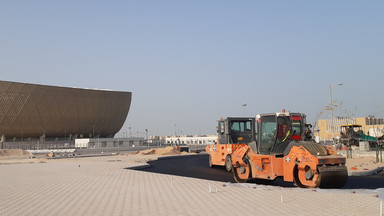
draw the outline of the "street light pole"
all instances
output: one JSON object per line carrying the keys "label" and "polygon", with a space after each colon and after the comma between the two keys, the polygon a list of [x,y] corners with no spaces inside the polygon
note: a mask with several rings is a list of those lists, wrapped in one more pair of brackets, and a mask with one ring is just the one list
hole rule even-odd
{"label": "street light pole", "polygon": [[331,115],[331,119],[333,119],[333,105],[332,90],[332,84],[329,84],[330,99],[330,103]]}
{"label": "street light pole", "polygon": [[243,104],[242,106],[244,107],[244,116],[246,116],[246,108],[247,104]]}
{"label": "street light pole", "polygon": [[[332,84],[329,84],[330,99],[330,103],[331,117],[332,125],[331,123],[332,137],[332,141],[334,138],[334,132],[335,128],[334,123],[334,105],[332,95]],[[340,83],[338,84],[334,84],[334,86],[340,86],[344,85]]]}

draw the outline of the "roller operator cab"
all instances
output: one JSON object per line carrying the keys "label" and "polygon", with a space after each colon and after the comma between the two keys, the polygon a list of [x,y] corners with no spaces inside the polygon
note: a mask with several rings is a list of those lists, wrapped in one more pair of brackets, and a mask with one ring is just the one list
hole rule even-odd
{"label": "roller operator cab", "polygon": [[257,137],[258,149],[256,150],[255,146],[253,146],[256,151],[262,154],[282,154],[288,145],[292,140],[301,141],[299,140],[304,140],[305,136],[306,115],[299,113],[289,113],[284,112],[280,113],[265,114],[257,115]]}
{"label": "roller operator cab", "polygon": [[209,166],[212,167],[213,165],[220,166],[225,166],[227,171],[231,171],[232,167],[232,163],[231,156],[232,152],[238,148],[246,145],[251,142],[255,141],[255,118],[249,117],[227,117],[229,118],[219,120],[217,128],[218,138],[216,143],[212,145],[207,145],[206,150],[209,154]]}
{"label": "roller operator cab", "polygon": [[310,141],[305,141],[305,135],[306,115],[298,113],[280,112],[282,113],[261,114],[256,117],[257,127],[256,142],[252,142],[237,149],[232,153],[232,170],[235,180],[240,183],[245,182],[251,179],[264,179],[273,180],[278,177],[282,177],[286,181],[294,182],[296,186],[314,188],[318,187],[333,188],[343,187],[347,179],[347,169],[345,165],[346,159],[338,154],[334,148],[330,146],[326,147],[320,144]]}

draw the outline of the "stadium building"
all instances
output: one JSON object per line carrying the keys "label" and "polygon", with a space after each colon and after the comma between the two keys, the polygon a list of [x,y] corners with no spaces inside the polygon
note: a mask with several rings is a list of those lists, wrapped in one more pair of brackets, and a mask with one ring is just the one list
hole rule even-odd
{"label": "stadium building", "polygon": [[375,137],[380,137],[384,135],[384,118],[376,118],[372,116],[365,116],[363,117],[358,117],[354,118],[350,117],[336,117],[329,119],[319,119],[316,124],[317,125],[317,129],[314,134],[317,141],[331,141],[340,137],[341,127],[343,125],[349,125],[347,124],[356,125],[360,125],[363,132],[368,135]]}
{"label": "stadium building", "polygon": [[0,81],[0,143],[9,142],[73,142],[77,138],[113,138],[116,133],[121,129],[127,117],[130,108],[132,93],[126,92],[106,90],[73,88],[23,83],[4,81]]}

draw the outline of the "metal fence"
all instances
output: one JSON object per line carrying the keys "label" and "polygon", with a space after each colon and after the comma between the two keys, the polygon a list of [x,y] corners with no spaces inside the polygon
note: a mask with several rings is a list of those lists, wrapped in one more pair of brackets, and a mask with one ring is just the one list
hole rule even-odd
{"label": "metal fence", "polygon": [[0,143],[0,149],[17,149],[30,150],[49,149],[68,149],[75,148],[75,142],[63,142],[55,141],[39,142],[37,141],[33,142],[27,141],[25,142],[4,142]]}

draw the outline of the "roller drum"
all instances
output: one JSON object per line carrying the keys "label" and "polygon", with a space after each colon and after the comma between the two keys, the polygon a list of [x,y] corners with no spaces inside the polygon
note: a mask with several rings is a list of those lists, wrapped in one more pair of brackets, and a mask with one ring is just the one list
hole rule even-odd
{"label": "roller drum", "polygon": [[320,183],[319,187],[322,188],[340,188],[344,186],[346,184],[348,177],[347,167],[345,166],[335,165],[337,166],[324,166],[318,167],[318,171],[320,174]]}

